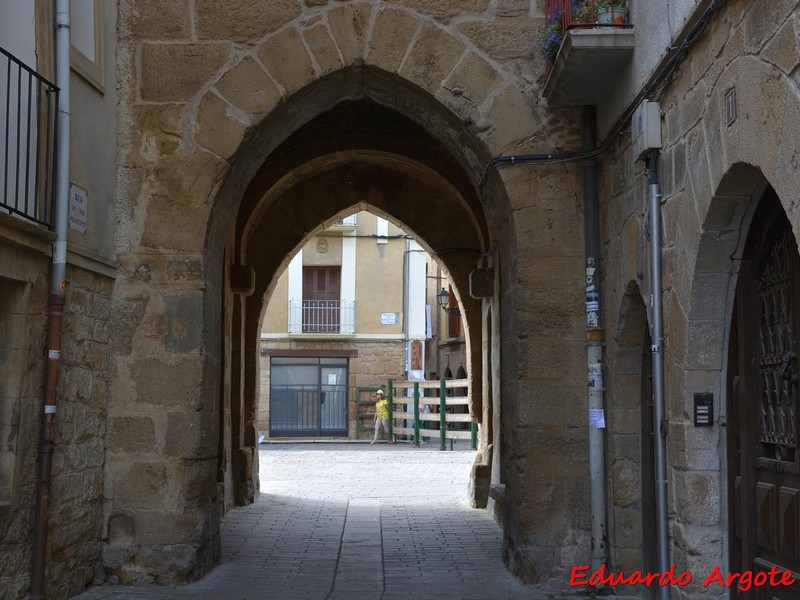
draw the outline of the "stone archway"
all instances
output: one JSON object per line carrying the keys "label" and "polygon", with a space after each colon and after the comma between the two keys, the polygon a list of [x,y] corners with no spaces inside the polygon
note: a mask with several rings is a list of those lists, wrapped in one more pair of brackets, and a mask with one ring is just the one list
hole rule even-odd
{"label": "stone archway", "polygon": [[615,332],[608,342],[610,361],[606,386],[609,403],[610,427],[614,434],[609,438],[610,516],[611,524],[609,529],[613,551],[612,561],[621,570],[651,572],[655,569],[654,523],[654,506],[655,498],[653,465],[651,352],[650,335],[646,306],[637,281],[628,281],[614,328]]}
{"label": "stone archway", "polygon": [[[280,111],[264,120],[255,134],[241,148],[238,155],[252,170],[234,224],[226,232],[227,273],[245,269],[254,274],[253,292],[245,299],[226,293],[226,301],[235,314],[225,341],[232,351],[225,376],[232,383],[223,402],[234,415],[224,489],[233,489],[236,503],[248,502],[257,486],[254,456],[258,369],[257,350],[265,301],[294,248],[347,208],[357,207],[389,216],[425,243],[429,251],[440,260],[459,290],[469,290],[468,274],[480,264],[497,265],[497,256],[491,248],[496,235],[477,187],[478,170],[465,171],[463,159],[454,155],[441,140],[418,123],[420,110],[429,124],[438,122],[437,131],[451,131],[458,127],[436,103],[419,90],[380,71],[362,68],[321,80],[292,104],[292,111],[305,117],[293,123],[298,129],[279,145],[266,146],[273,128],[285,128],[293,116]],[[481,340],[481,302],[462,293],[467,347],[471,358],[472,400],[471,412],[481,422],[485,411],[481,396],[481,349],[488,341]],[[402,113],[388,99],[390,90],[414,108]],[[227,206],[238,199],[226,199],[229,189],[223,188],[217,216],[224,215]],[[259,166],[250,155],[265,156],[265,148],[272,148]],[[502,210],[502,197],[493,199],[495,210]],[[481,151],[473,142],[468,147],[479,156]],[[461,145],[467,143],[468,135],[459,135]],[[227,181],[239,186],[238,176]],[[241,427],[235,423],[236,417],[245,420]],[[315,111],[320,114],[306,121]],[[209,261],[220,259],[210,254]]]}
{"label": "stone archway", "polygon": [[[700,572],[728,562],[725,544],[719,541],[719,531],[727,529],[726,440],[724,429],[695,427],[692,419],[694,393],[713,393],[717,422],[724,424],[727,417],[726,360],[732,307],[743,243],[757,202],[769,183],[775,190],[797,232],[797,205],[791,201],[800,191],[792,160],[794,143],[788,134],[800,123],[800,97],[797,87],[778,65],[748,55],[729,62],[703,100],[696,122],[690,123],[671,149],[681,168],[675,170],[674,186],[687,201],[665,204],[665,225],[674,244],[664,250],[670,285],[665,289],[666,363],[668,382],[667,414],[670,420],[669,440],[671,497],[684,499],[676,503],[672,539],[675,554],[696,555],[693,565]],[[723,123],[725,95],[735,86],[740,117],[732,124]],[[686,170],[682,169],[684,153]]]}
{"label": "stone archway", "polygon": [[[462,297],[470,324],[470,345],[492,344],[491,364],[468,366],[474,390],[491,390],[492,401],[473,408],[482,420],[503,400],[504,449],[494,447],[501,480],[508,483],[506,518],[507,556],[512,568],[528,580],[560,575],[559,560],[582,555],[587,535],[572,506],[554,502],[538,478],[554,477],[579,505],[580,466],[565,479],[562,464],[576,455],[575,443],[558,423],[546,422],[533,439],[529,434],[555,392],[567,413],[577,410],[583,377],[561,367],[564,361],[580,365],[581,335],[553,324],[581,317],[581,305],[570,280],[582,281],[582,248],[573,228],[580,214],[574,201],[579,179],[562,166],[547,167],[538,173],[487,172],[492,155],[577,144],[576,123],[567,115],[551,116],[539,101],[527,41],[544,20],[512,5],[499,11],[488,0],[436,3],[401,0],[393,4],[371,0],[340,4],[264,0],[243,10],[238,3],[192,2],[169,5],[169,18],[152,20],[145,1],[119,6],[119,85],[121,123],[117,251],[121,270],[114,293],[116,311],[113,398],[109,411],[106,568],[124,581],[183,581],[208,571],[218,550],[218,521],[228,496],[218,476],[219,456],[231,454],[221,467],[228,479],[245,483],[237,493],[246,502],[254,487],[252,456],[253,434],[247,420],[256,369],[254,334],[264,293],[288,250],[259,255],[245,242],[275,215],[298,204],[287,201],[301,189],[320,191],[326,175],[346,184],[349,170],[363,182],[379,174],[402,186],[411,182],[422,198],[445,198],[460,218],[445,234],[470,232],[467,239],[425,231],[418,219],[393,203],[388,189],[365,203],[407,225],[434,249],[464,247],[469,253],[447,255],[447,268],[465,291],[467,274],[479,264],[494,268],[494,294],[480,302]],[[312,159],[284,145],[306,126],[319,127],[328,113],[345,103],[382,108],[431,142],[424,157],[395,130],[384,133],[393,145],[361,144],[350,128],[348,149],[328,148]],[[342,197],[324,211],[300,210],[298,224],[273,250],[296,244],[344,207],[364,200]],[[492,315],[491,341],[481,337],[482,315]],[[225,395],[239,410],[234,428]],[[548,220],[547,234],[538,235],[539,216]],[[561,344],[557,353],[541,352],[549,344]],[[558,284],[540,275],[557,270]],[[535,457],[535,446],[554,450]],[[141,431],[133,440],[119,432]],[[544,134],[555,117],[559,126]],[[564,538],[575,542],[564,551]]]}
{"label": "stone archway", "polygon": [[[226,505],[250,502],[258,486],[253,419],[255,413],[258,327],[264,306],[263,299],[292,249],[347,207],[362,206],[393,217],[441,255],[441,260],[458,289],[467,290],[469,272],[479,264],[499,265],[495,248],[496,228],[487,217],[487,205],[497,214],[507,213],[502,192],[487,198],[476,186],[489,155],[439,103],[415,87],[366,67],[322,79],[310,90],[265,119],[237,151],[235,162],[214,203],[202,264],[202,287],[191,292],[191,303],[186,302],[184,289],[166,310],[178,320],[191,315],[207,324],[203,334],[171,344],[188,371],[176,380],[194,380],[198,386],[168,411],[175,417],[167,436],[185,426],[198,432],[204,447],[181,448],[161,469],[150,470],[152,490],[171,478],[170,471],[188,462],[196,469],[176,485],[170,500],[183,505],[186,486],[194,489],[198,521],[183,520],[193,532],[187,537],[168,525],[143,544],[137,531],[142,507],[119,507],[112,518],[110,546],[119,551],[116,570],[126,580],[155,576],[177,581],[208,569],[216,553],[219,515]],[[468,351],[472,346],[473,412],[482,421],[481,384],[481,302],[464,295],[463,301]],[[175,543],[171,544],[165,573],[161,561],[151,559],[168,537],[182,539],[186,556],[179,567],[173,561]],[[172,224],[179,223],[173,243],[193,243],[196,228],[183,229],[180,216],[169,207]],[[165,355],[145,365],[148,370],[160,362],[165,378],[175,379],[175,365],[163,366]],[[383,123],[391,130],[346,127],[366,116],[372,125]],[[129,375],[134,388],[141,392],[145,366]],[[399,102],[408,102],[405,112],[423,119],[424,126],[398,111]],[[207,402],[217,389],[223,400],[219,404]],[[144,512],[157,512],[161,503],[153,500]],[[153,381],[150,392],[154,399],[162,394]],[[187,421],[186,409],[189,397],[195,398]],[[215,445],[220,456],[214,466],[212,449]],[[163,523],[171,524],[176,517],[166,513]],[[167,328],[172,336],[175,326],[167,316]],[[196,443],[184,428],[184,442]],[[341,131],[329,138],[319,131]],[[459,147],[459,156],[449,150],[448,144]],[[192,167],[204,172],[202,159]],[[296,130],[282,140],[281,130],[288,131]],[[154,245],[167,243],[165,233]],[[251,272],[255,275],[252,285],[246,282]],[[180,160],[168,167],[177,171]]]}

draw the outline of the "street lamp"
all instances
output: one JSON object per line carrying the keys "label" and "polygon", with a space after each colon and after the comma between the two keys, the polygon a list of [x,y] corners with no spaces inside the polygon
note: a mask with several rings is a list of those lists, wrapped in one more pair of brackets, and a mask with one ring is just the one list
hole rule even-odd
{"label": "street lamp", "polygon": [[439,305],[446,313],[458,316],[461,316],[460,309],[457,307],[448,307],[450,296],[449,292],[443,288],[437,295],[437,300]]}

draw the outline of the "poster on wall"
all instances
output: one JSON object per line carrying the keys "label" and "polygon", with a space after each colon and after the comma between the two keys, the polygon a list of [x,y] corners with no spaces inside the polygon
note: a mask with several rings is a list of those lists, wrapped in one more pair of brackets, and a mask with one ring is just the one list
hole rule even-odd
{"label": "poster on wall", "polygon": [[423,351],[422,342],[418,340],[414,340],[411,344],[411,370],[418,371],[423,370]]}

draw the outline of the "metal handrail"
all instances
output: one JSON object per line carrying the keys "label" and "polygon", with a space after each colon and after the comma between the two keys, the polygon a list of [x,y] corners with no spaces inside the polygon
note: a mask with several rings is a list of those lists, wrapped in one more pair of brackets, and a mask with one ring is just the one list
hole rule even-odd
{"label": "metal handrail", "polygon": [[57,127],[58,87],[37,73],[0,46],[0,140],[4,150],[0,165],[0,180],[2,187],[0,198],[0,209],[53,229],[54,220],[55,170],[55,158],[54,145]]}
{"label": "metal handrail", "polygon": [[295,300],[291,299],[288,307],[289,315],[289,333],[320,334],[353,334],[355,330],[355,311],[356,305],[355,301],[339,300]]}

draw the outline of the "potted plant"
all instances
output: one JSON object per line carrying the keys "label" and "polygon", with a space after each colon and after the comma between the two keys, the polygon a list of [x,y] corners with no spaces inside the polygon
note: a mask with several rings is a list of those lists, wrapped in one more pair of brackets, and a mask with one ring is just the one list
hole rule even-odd
{"label": "potted plant", "polygon": [[573,0],[571,7],[571,20],[572,26],[579,28],[584,28],[589,24],[594,24],[596,21],[596,17],[594,8],[590,0]]}
{"label": "potted plant", "polygon": [[627,22],[628,15],[627,0],[596,0],[595,5],[597,16],[597,24],[623,24]]}
{"label": "potted plant", "polygon": [[545,79],[549,74],[549,72],[561,46],[563,39],[563,25],[561,13],[557,11],[548,19],[548,25],[544,33],[544,42],[540,45],[540,50],[545,62]]}

